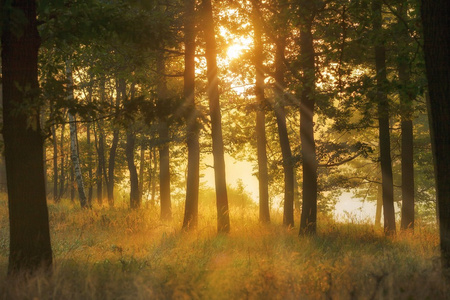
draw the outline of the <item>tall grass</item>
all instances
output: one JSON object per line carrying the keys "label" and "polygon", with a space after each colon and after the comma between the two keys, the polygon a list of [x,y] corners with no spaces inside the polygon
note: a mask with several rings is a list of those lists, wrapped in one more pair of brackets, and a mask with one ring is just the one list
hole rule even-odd
{"label": "tall grass", "polygon": [[326,218],[320,220],[319,235],[312,237],[298,237],[296,228],[289,230],[281,226],[281,215],[274,213],[272,225],[262,225],[257,222],[257,209],[239,209],[231,210],[232,229],[229,235],[216,235],[215,209],[202,210],[198,229],[191,232],[181,232],[182,207],[174,208],[174,222],[160,222],[157,208],[147,207],[137,211],[131,211],[124,207],[113,208],[95,208],[89,211],[83,211],[69,204],[49,205],[54,259],[54,269],[51,275],[38,272],[25,280],[22,275],[15,278],[6,278],[8,247],[7,207],[5,201],[0,201],[0,216],[0,294],[3,299],[445,299],[444,283],[440,276],[438,242],[438,235],[434,228],[418,224],[415,234],[403,233],[387,239],[380,230],[365,224],[341,224]]}

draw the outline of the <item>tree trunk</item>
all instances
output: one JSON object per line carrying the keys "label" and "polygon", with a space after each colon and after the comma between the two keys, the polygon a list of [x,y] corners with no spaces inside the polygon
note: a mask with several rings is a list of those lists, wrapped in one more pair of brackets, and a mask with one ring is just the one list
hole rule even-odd
{"label": "tree trunk", "polygon": [[60,201],[64,195],[64,194],[66,190],[65,185],[66,181],[65,166],[65,159],[64,144],[64,140],[65,124],[62,124],[61,132],[60,147],[61,156],[60,163],[60,169],[61,167],[60,174],[60,186],[59,190],[58,201]]}
{"label": "tree trunk", "polygon": [[141,200],[139,191],[139,187],[137,170],[134,161],[135,140],[136,140],[135,134],[130,128],[127,130],[126,151],[126,155],[127,163],[130,175],[130,209],[136,209],[140,208],[141,204]]}
{"label": "tree trunk", "polygon": [[377,227],[381,227],[382,208],[383,206],[383,199],[382,194],[383,196],[382,189],[382,185],[378,183],[377,188],[376,209],[375,222],[375,226]]}
{"label": "tree trunk", "polygon": [[[94,132],[97,155],[97,160],[96,179],[97,189],[96,187],[97,197],[97,203],[101,206],[103,203],[103,174],[105,173],[104,166],[105,168],[105,163],[104,140],[104,135],[102,130],[100,126],[100,122],[97,123],[98,131],[97,129],[98,133]],[[95,131],[95,126],[94,129]]]}
{"label": "tree trunk", "polygon": [[54,125],[51,130],[52,132],[53,153],[53,199],[55,203],[59,203],[58,192],[58,149],[56,131],[56,126]]}
{"label": "tree trunk", "polygon": [[267,151],[266,146],[267,142],[266,138],[265,121],[266,100],[264,94],[264,78],[263,63],[264,59],[262,37],[262,30],[258,15],[259,11],[258,1],[252,1],[253,11],[254,45],[254,64],[256,72],[255,93],[257,105],[256,110],[256,133],[257,147],[258,169],[259,193],[259,221],[263,223],[270,223],[270,212],[268,187],[269,185],[268,174]]}
{"label": "tree trunk", "polygon": [[88,171],[89,185],[88,189],[88,193],[87,202],[89,207],[93,206],[92,205],[93,187],[93,178],[92,163],[91,142],[91,133],[90,126],[89,122],[86,126],[87,144],[87,151]]}
{"label": "tree trunk", "polygon": [[184,30],[185,35],[184,39],[185,47],[185,60],[184,83],[184,94],[186,109],[186,121],[187,125],[186,134],[186,140],[188,155],[185,209],[183,224],[183,229],[195,228],[198,224],[198,207],[199,185],[199,164],[200,158],[199,131],[200,127],[197,118],[197,111],[195,101],[195,39],[196,35],[195,28],[196,24],[195,7],[195,0],[184,0],[185,12],[184,18],[185,22]]}
{"label": "tree trunk", "polygon": [[169,146],[170,140],[169,131],[169,127],[166,114],[165,115],[164,103],[167,99],[168,93],[167,88],[167,84],[165,76],[166,71],[165,64],[164,52],[160,51],[158,54],[157,63],[157,71],[158,75],[157,84],[157,91],[158,105],[157,109],[160,108],[159,125],[158,131],[160,144],[159,147],[159,157],[160,161],[159,165],[160,169],[159,173],[160,191],[160,206],[161,212],[160,216],[162,220],[171,220],[172,216],[171,206],[170,185],[170,151]]}
{"label": "tree trunk", "polygon": [[383,197],[384,231],[387,235],[394,234],[396,230],[394,205],[393,200],[393,182],[392,167],[390,151],[389,107],[386,91],[387,76],[386,67],[386,52],[384,44],[382,40],[382,21],[381,9],[382,5],[381,0],[373,0],[372,4],[373,14],[373,29],[375,34],[378,38],[375,47],[376,86],[376,99],[378,106],[379,140],[381,172],[382,179]]}
{"label": "tree trunk", "polygon": [[284,65],[285,37],[279,36],[276,42],[275,67],[275,100],[273,105],[277,123],[278,132],[282,154],[284,177],[284,200],[283,221],[283,225],[289,227],[294,227],[294,213],[293,209],[294,191],[294,172],[292,156],[286,122],[286,116],[284,104],[284,74],[285,70]]}
{"label": "tree trunk", "polygon": [[[109,153],[108,170],[107,179],[107,191],[108,203],[110,207],[114,207],[114,182],[115,184],[114,174],[116,154],[119,141],[119,130],[114,123],[113,136],[111,147]],[[121,96],[123,96],[122,87],[123,82],[120,82],[123,80],[117,80],[117,88],[116,97],[115,110],[117,111],[119,107]]]}
{"label": "tree trunk", "polygon": [[[409,65],[409,54],[407,50],[400,49],[398,60],[398,72],[400,83],[401,128],[401,155],[402,177],[402,198],[401,221],[401,229],[414,229],[414,221],[415,217],[414,210],[414,196],[415,192],[414,183],[414,158],[413,143],[414,139],[413,134],[413,104],[414,96],[410,88],[411,84]],[[405,48],[410,38],[407,29],[403,24],[399,24],[401,29],[400,34],[400,38]],[[398,10],[403,18],[407,20],[407,4],[401,4]]]}
{"label": "tree trunk", "polygon": [[156,180],[157,174],[158,162],[156,152],[156,148],[152,148],[150,154],[151,152],[150,159],[150,164],[152,159],[153,161],[153,167],[152,167],[149,169],[150,173],[150,179],[151,199],[151,204],[154,205],[155,205],[156,191]]}
{"label": "tree trunk", "polygon": [[450,123],[449,119],[450,113],[450,37],[450,20],[447,15],[450,10],[450,2],[445,0],[422,0],[422,18],[424,37],[424,50],[429,93],[429,103],[430,112],[432,141],[434,146],[434,158],[437,194],[437,202],[439,219],[440,237],[440,245],[442,257],[442,266],[449,277],[450,269],[450,160]]}
{"label": "tree trunk", "polygon": [[219,93],[218,82],[218,74],[216,58],[217,53],[215,35],[214,24],[211,0],[203,0],[202,4],[204,28],[205,48],[205,55],[207,63],[208,93],[209,105],[211,122],[212,140],[212,149],[214,161],[215,184],[216,194],[216,200],[218,219],[218,233],[227,233],[230,229],[230,225],[225,171],[224,150],[222,131]]}
{"label": "tree trunk", "polygon": [[[88,204],[85,191],[83,176],[82,176],[80,160],[78,151],[77,128],[75,118],[70,111],[68,112],[69,118],[69,122],[71,145],[71,158],[73,166],[74,174],[77,185],[79,195],[79,199],[81,207],[84,208],[88,207]],[[73,101],[74,97],[73,92],[73,83],[72,72],[70,62],[66,62],[66,75],[68,80],[67,93],[67,98],[68,102]]]}
{"label": "tree trunk", "polygon": [[43,146],[44,141],[40,126],[40,110],[38,97],[39,93],[38,74],[38,52],[40,45],[40,38],[37,30],[36,11],[36,1],[15,0],[10,3],[16,10],[21,12],[25,21],[21,23],[22,34],[18,36],[12,32],[13,26],[7,22],[12,19],[8,11],[4,13],[8,15],[3,21],[1,41],[2,49],[1,57],[2,61],[3,117],[3,132],[8,195],[10,239],[8,274],[13,274],[19,271],[33,271],[42,266],[49,268],[52,264],[52,252],[50,240],[49,225],[44,176]]}
{"label": "tree trunk", "polygon": [[303,198],[300,229],[300,233],[315,234],[317,226],[317,198],[318,194],[317,181],[317,171],[318,165],[316,155],[316,149],[314,135],[314,120],[313,122],[315,103],[315,56],[313,42],[312,24],[313,20],[312,13],[307,17],[300,26],[301,69],[303,73],[302,80],[302,89],[300,97],[300,133],[303,175]]}
{"label": "tree trunk", "polygon": [[144,181],[145,163],[145,152],[146,148],[145,143],[144,141],[141,141],[140,150],[140,159],[138,179],[139,189],[139,196],[142,202],[143,194],[143,190],[144,184],[143,186]]}

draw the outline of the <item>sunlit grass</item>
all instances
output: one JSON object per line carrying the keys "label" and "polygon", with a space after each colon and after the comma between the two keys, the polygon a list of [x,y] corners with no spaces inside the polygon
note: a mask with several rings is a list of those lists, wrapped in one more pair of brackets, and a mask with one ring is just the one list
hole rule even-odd
{"label": "sunlit grass", "polygon": [[0,211],[1,234],[0,253],[1,298],[7,299],[243,299],[445,299],[438,261],[438,237],[435,229],[418,225],[415,235],[404,233],[392,238],[386,238],[379,229],[363,224],[340,224],[325,218],[320,219],[319,234],[315,237],[298,237],[296,229],[289,230],[281,226],[281,215],[274,213],[272,225],[262,225],[257,222],[257,209],[231,209],[231,231],[229,235],[216,235],[215,209],[202,210],[198,229],[191,232],[180,231],[183,207],[174,207],[174,222],[160,222],[158,208],[146,207],[139,211],[131,211],[125,207],[113,208],[95,208],[90,211],[83,211],[71,204],[49,205],[55,266],[52,276],[37,275],[27,280],[6,280],[8,245],[7,211],[6,202],[2,200]]}

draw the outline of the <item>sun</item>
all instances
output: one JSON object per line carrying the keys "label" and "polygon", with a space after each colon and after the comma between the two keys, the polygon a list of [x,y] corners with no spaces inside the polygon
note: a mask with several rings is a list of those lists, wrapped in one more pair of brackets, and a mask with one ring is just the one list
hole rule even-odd
{"label": "sun", "polygon": [[243,53],[245,51],[250,49],[253,42],[251,38],[248,37],[238,36],[232,40],[232,44],[227,48],[226,52],[226,56],[230,61],[239,58]]}

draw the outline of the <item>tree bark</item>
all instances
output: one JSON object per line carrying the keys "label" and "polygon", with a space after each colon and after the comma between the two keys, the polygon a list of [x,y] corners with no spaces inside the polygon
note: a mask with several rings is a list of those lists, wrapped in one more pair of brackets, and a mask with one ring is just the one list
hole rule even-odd
{"label": "tree bark", "polygon": [[381,11],[382,5],[381,0],[373,0],[372,4],[373,16],[373,27],[374,33],[377,38],[375,49],[376,86],[376,100],[378,107],[379,138],[381,173],[382,178],[383,200],[384,228],[386,235],[394,234],[396,230],[395,219],[395,215],[393,193],[393,182],[392,167],[390,151],[389,107],[389,104],[386,91],[387,76],[386,65],[386,51],[383,40],[382,27],[382,18]]}
{"label": "tree bark", "polygon": [[[114,207],[114,186],[115,180],[114,176],[115,162],[116,156],[119,140],[119,130],[114,123],[113,137],[109,153],[108,167],[107,182],[107,191],[108,203],[110,207]],[[122,90],[124,83],[122,79],[117,79],[117,87],[116,98],[115,109],[117,113],[119,106],[121,97],[125,96]]]}
{"label": "tree bark", "polygon": [[266,100],[264,94],[264,78],[263,63],[264,59],[262,37],[262,30],[258,15],[259,15],[259,6],[258,1],[252,1],[253,11],[254,49],[254,64],[256,73],[255,92],[257,105],[256,110],[256,133],[257,147],[258,169],[259,195],[259,221],[263,223],[270,223],[270,214],[269,199],[268,184],[269,186],[268,173],[267,152],[266,145],[267,143],[265,125],[265,118]]}
{"label": "tree bark", "polygon": [[44,140],[40,126],[40,114],[38,74],[38,52],[40,45],[40,38],[37,30],[36,11],[36,1],[14,0],[10,5],[21,12],[26,20],[22,26],[22,34],[19,36],[13,32],[13,25],[8,22],[12,16],[5,18],[3,25],[1,38],[2,50],[1,56],[2,64],[3,114],[3,132],[8,195],[10,238],[8,274],[13,274],[20,271],[32,272],[42,266],[49,268],[52,264],[52,252],[50,240],[49,225],[44,176],[43,146]]}
{"label": "tree bark", "polygon": [[160,112],[159,117],[159,126],[158,130],[160,146],[159,147],[159,157],[160,161],[159,166],[160,197],[161,219],[164,220],[171,220],[172,216],[171,206],[170,183],[170,155],[169,142],[170,144],[169,127],[167,117],[164,107],[164,103],[167,99],[168,95],[166,78],[164,74],[166,73],[164,53],[165,52],[161,51],[158,53],[157,64],[157,71],[158,75],[157,84],[157,89],[158,107]]}
{"label": "tree bark", "polygon": [[66,190],[65,185],[66,187],[65,161],[64,141],[65,124],[62,124],[61,132],[60,145],[61,158],[60,159],[60,186],[59,190],[58,201],[60,201],[64,195],[64,194]]}
{"label": "tree bark", "polygon": [[183,224],[183,229],[188,229],[197,227],[198,223],[198,207],[199,185],[199,168],[200,156],[199,133],[200,126],[199,126],[195,101],[195,50],[196,46],[195,41],[196,34],[195,29],[196,23],[195,0],[184,0],[185,9],[184,17],[185,27],[184,25],[185,35],[184,39],[185,47],[185,60],[184,83],[184,95],[186,106],[186,121],[187,125],[186,134],[186,140],[188,156],[185,209]]}
{"label": "tree bark", "polygon": [[294,212],[293,207],[294,203],[294,172],[292,155],[287,128],[286,123],[286,115],[284,103],[284,74],[285,70],[284,65],[285,37],[279,36],[276,42],[275,67],[275,100],[273,105],[277,123],[278,132],[282,154],[284,177],[284,198],[283,221],[283,225],[289,227],[294,227]]}
{"label": "tree bark", "polygon": [[143,190],[144,184],[143,186],[144,181],[145,163],[145,154],[146,146],[144,141],[141,141],[140,148],[140,159],[138,179],[139,189],[139,193],[141,201],[142,203],[143,193],[144,192]]}
{"label": "tree bark", "polygon": [[[409,65],[409,57],[408,50],[400,49],[398,60],[398,72],[400,84],[401,129],[401,157],[402,179],[402,198],[401,221],[401,229],[414,229],[415,214],[414,211],[415,202],[414,197],[415,193],[414,182],[414,154],[413,143],[414,139],[413,132],[413,104],[414,96],[411,90],[411,83]],[[407,29],[403,24],[399,24],[400,28],[400,40],[404,43],[398,43],[407,46],[410,39]],[[407,4],[401,4],[398,10],[403,18],[407,20]]]}
{"label": "tree bark", "polygon": [[139,186],[137,170],[134,160],[135,141],[136,139],[135,134],[130,127],[127,131],[126,150],[126,155],[127,163],[130,175],[130,209],[136,209],[140,208],[141,204],[141,200],[139,190]]}
{"label": "tree bark", "polygon": [[218,217],[217,221],[219,233],[227,233],[230,229],[230,225],[225,171],[224,150],[222,131],[219,93],[218,82],[219,81],[218,74],[216,56],[217,55],[214,24],[211,0],[203,0],[202,4],[204,28],[205,46],[205,55],[207,63],[208,93],[209,105],[211,122],[212,140],[212,149],[214,161],[215,184],[217,212]]}
{"label": "tree bark", "polygon": [[445,0],[436,1],[426,0],[422,0],[422,18],[424,38],[424,50],[429,93],[429,100],[428,102],[430,110],[431,128],[435,169],[438,213],[439,218],[440,238],[440,245],[442,258],[442,266],[448,278],[450,270],[450,159],[450,101],[450,30],[450,20],[447,15],[450,10],[450,2]]}
{"label": "tree bark", "polygon": [[54,125],[51,130],[52,132],[53,155],[53,199],[55,203],[59,203],[58,192],[58,148],[56,132],[56,126]]}
{"label": "tree bark", "polygon": [[312,11],[303,21],[300,26],[300,51],[301,69],[303,74],[302,79],[302,88],[300,96],[300,133],[303,175],[303,198],[300,229],[300,234],[315,234],[317,226],[317,198],[318,194],[317,179],[317,171],[318,165],[316,155],[316,148],[314,136],[314,121],[313,121],[315,105],[315,55],[313,43],[312,23],[314,18]]}
{"label": "tree bark", "polygon": [[[69,110],[68,114],[69,118],[69,122],[71,145],[71,157],[75,179],[77,183],[80,205],[83,209],[89,206],[88,205],[81,168],[80,160],[78,151],[77,128],[75,118]],[[70,62],[66,62],[66,75],[68,80],[67,93],[67,97],[66,95],[68,101],[73,101],[74,97],[73,92],[73,85],[72,70],[70,64]]]}

